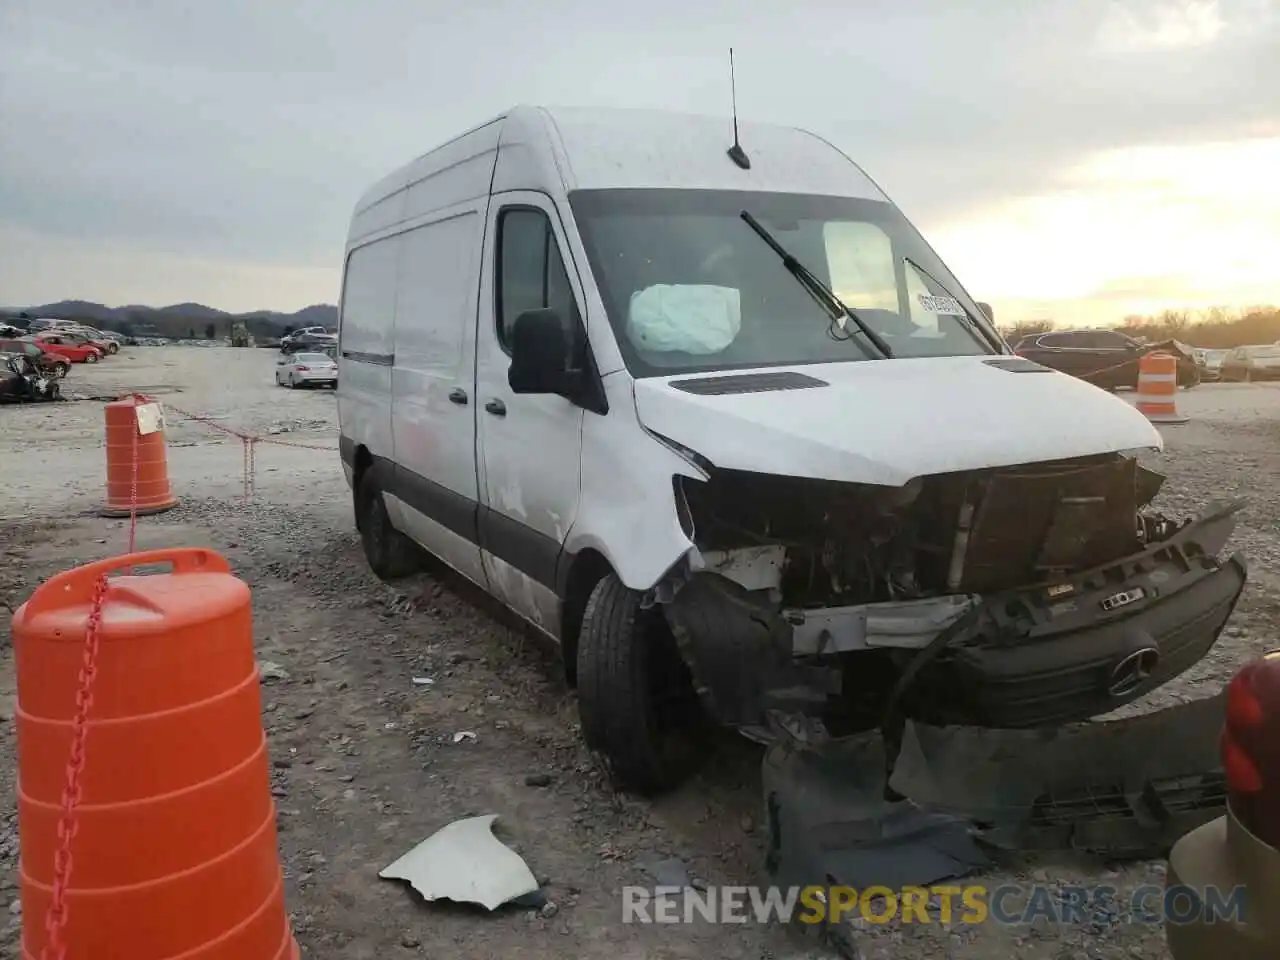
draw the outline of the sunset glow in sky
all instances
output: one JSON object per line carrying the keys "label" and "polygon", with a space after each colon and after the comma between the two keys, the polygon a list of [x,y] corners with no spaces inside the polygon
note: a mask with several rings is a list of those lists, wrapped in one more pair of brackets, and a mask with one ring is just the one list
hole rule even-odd
{"label": "sunset glow in sky", "polygon": [[745,118],[807,127],[842,147],[885,187],[976,298],[992,302],[1001,324],[1048,317],[1071,325],[1115,322],[1132,313],[1280,302],[1280,0],[970,0],[965,5],[938,0],[802,0],[788,8],[706,0],[694,18],[678,0],[654,0],[642,10],[573,0],[544,0],[535,10],[489,0],[467,6],[432,0],[314,0],[304,17],[285,5],[238,0],[195,6],[80,0],[5,0],[0,18],[0,305],[24,306],[66,299],[159,305],[193,300],[232,311],[337,302],[343,241],[353,202],[370,182],[440,142],[516,103],[635,106],[724,115],[728,107],[727,46],[738,52],[738,104]]}

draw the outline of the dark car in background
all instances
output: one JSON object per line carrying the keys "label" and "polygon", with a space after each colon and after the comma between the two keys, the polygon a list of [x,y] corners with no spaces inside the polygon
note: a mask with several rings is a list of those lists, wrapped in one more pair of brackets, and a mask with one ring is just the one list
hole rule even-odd
{"label": "dark car in background", "polygon": [[50,350],[39,342],[25,339],[0,337],[0,353],[22,354],[28,357],[43,373],[60,378],[65,377],[70,370],[71,363],[69,359]]}
{"label": "dark car in background", "polygon": [[1178,386],[1191,387],[1200,383],[1200,371],[1192,355],[1173,340],[1152,344],[1145,344],[1114,331],[1091,329],[1043,332],[1024,337],[1014,345],[1015,353],[1040,364],[1087,381],[1105,389],[1137,388],[1139,361],[1144,355],[1158,351],[1172,354],[1177,360]]}
{"label": "dark car in background", "polygon": [[337,340],[336,333],[320,326],[312,326],[289,334],[282,338],[280,348],[282,353],[291,354],[301,351],[316,352],[329,352],[331,348],[336,348]]}
{"label": "dark car in background", "polygon": [[60,388],[57,380],[49,377],[25,353],[0,351],[0,403],[50,401],[60,399]]}

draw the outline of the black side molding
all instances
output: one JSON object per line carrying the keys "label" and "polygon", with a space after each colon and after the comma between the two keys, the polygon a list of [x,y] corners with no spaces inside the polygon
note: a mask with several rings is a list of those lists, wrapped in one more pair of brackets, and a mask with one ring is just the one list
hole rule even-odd
{"label": "black side molding", "polygon": [[394,353],[385,354],[343,350],[341,354],[343,358],[355,362],[365,363],[384,366],[393,366],[395,357]]}

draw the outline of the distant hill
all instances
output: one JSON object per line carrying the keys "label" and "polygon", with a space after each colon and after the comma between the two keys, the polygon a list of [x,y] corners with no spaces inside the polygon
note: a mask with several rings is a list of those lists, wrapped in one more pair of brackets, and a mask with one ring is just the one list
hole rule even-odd
{"label": "distant hill", "polygon": [[0,318],[25,313],[30,317],[74,320],[127,335],[164,337],[174,339],[221,338],[230,335],[233,324],[242,320],[255,337],[279,337],[291,330],[309,326],[337,327],[337,307],[329,304],[312,305],[292,313],[263,310],[234,314],[196,303],[185,303],[162,307],[135,305],[111,307],[91,302],[71,300],[39,306],[0,308]]}

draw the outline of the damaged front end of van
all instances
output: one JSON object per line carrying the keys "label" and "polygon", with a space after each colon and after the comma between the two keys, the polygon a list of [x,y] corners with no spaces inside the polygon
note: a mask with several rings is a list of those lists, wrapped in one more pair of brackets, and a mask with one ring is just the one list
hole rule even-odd
{"label": "damaged front end of van", "polygon": [[1150,507],[1164,480],[1130,455],[1115,453],[1024,465],[923,476],[897,488],[708,467],[706,480],[675,479],[677,507],[694,547],[644,601],[661,608],[706,711],[717,721],[771,745],[764,769],[771,866],[779,883],[884,883],[889,861],[896,883],[929,883],[977,869],[986,858],[973,843],[974,830],[1013,846],[1067,846],[1112,856],[1147,855],[1220,811],[1223,796],[1216,749],[1221,707],[1212,701],[1173,707],[1133,719],[1087,723],[1141,698],[1195,665],[1212,650],[1247,581],[1242,556],[1222,556],[1242,501],[1214,503],[1190,520],[1169,517]]}
{"label": "damaged front end of van", "polygon": [[721,723],[764,734],[768,711],[803,713],[837,736],[898,716],[932,724],[1016,728],[1061,725],[1107,713],[1147,693],[1196,664],[1211,649],[1246,583],[1242,557],[1221,558],[1241,502],[1213,504],[1195,519],[1177,520],[1147,509],[1164,479],[1129,456],[1114,454],[1024,466],[929,476],[892,488],[716,469],[705,482],[678,477],[677,496],[696,546],[655,591],[708,711]]}

